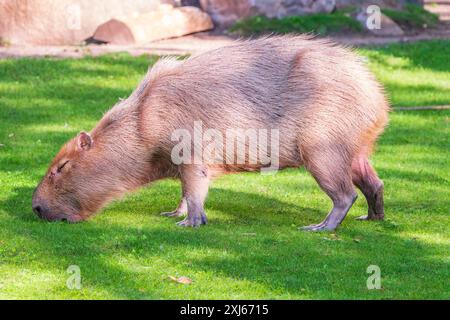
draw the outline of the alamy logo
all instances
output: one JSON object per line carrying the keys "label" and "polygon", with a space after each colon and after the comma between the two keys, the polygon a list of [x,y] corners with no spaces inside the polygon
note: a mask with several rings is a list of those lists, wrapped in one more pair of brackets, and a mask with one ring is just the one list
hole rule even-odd
{"label": "alamy logo", "polygon": [[73,290],[80,290],[81,288],[81,271],[79,266],[75,265],[71,265],[67,268],[66,272],[70,275],[66,282],[66,285],[68,289]]}
{"label": "alamy logo", "polygon": [[375,5],[370,5],[369,7],[368,5],[366,12],[368,16],[367,15],[366,25],[369,30],[377,30],[381,29],[381,10],[379,6]]}
{"label": "alamy logo", "polygon": [[66,25],[69,30],[81,30],[81,8],[79,4],[71,4],[66,7]]}
{"label": "alamy logo", "polygon": [[193,130],[183,129],[179,129],[172,131],[171,140],[177,142],[171,152],[171,158],[173,163],[177,165],[184,164],[198,164],[251,165],[261,168],[261,173],[272,173],[279,169],[279,129],[237,129],[228,128],[225,132],[215,129],[208,128],[205,131],[201,121],[194,121]]}
{"label": "alamy logo", "polygon": [[381,271],[379,266],[375,265],[371,265],[367,267],[366,273],[371,274],[367,279],[367,287],[370,291],[375,289],[377,290],[381,289]]}

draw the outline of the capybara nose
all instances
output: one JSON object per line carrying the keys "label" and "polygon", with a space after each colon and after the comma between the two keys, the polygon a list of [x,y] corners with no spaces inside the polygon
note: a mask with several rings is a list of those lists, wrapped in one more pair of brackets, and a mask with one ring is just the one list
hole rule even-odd
{"label": "capybara nose", "polygon": [[41,210],[42,210],[40,206],[38,205],[33,207],[33,211],[37,214],[41,214]]}
{"label": "capybara nose", "polygon": [[40,201],[36,201],[35,199],[32,204],[32,209],[36,214],[39,218],[44,218],[44,216],[46,213],[46,208],[44,204]]}
{"label": "capybara nose", "polygon": [[32,208],[35,213],[41,218],[42,218],[42,207],[38,205],[34,206],[32,207],[34,208]]}

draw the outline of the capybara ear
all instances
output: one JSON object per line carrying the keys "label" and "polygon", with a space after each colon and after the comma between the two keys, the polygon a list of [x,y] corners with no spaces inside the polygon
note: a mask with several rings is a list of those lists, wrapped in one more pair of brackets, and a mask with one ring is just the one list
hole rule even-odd
{"label": "capybara ear", "polygon": [[77,149],[86,151],[90,149],[92,145],[93,141],[90,135],[86,132],[82,131],[83,132],[80,132],[77,138]]}

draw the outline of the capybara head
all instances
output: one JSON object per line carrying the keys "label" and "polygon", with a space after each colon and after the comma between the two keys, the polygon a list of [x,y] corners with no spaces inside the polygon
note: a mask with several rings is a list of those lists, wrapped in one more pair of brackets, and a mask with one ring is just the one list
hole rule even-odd
{"label": "capybara head", "polygon": [[110,173],[99,161],[98,156],[99,150],[95,150],[96,146],[93,140],[87,132],[82,132],[63,146],[52,162],[45,175],[33,194],[32,205],[33,210],[39,217],[50,221],[61,220],[65,220],[69,222],[77,222],[85,219],[102,206],[109,191],[106,183],[98,183],[99,179],[106,178]]}

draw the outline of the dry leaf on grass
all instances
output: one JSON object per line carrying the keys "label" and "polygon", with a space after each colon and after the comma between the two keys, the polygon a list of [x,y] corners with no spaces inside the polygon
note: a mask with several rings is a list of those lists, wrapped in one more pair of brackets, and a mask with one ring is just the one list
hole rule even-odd
{"label": "dry leaf on grass", "polygon": [[170,279],[175,282],[182,284],[191,284],[192,282],[193,281],[189,278],[184,276],[182,276],[178,278],[177,278],[173,276],[169,276]]}
{"label": "dry leaf on grass", "polygon": [[337,234],[333,233],[330,234],[326,237],[321,238],[324,240],[333,241],[341,241],[341,240],[338,236]]}

